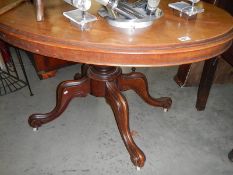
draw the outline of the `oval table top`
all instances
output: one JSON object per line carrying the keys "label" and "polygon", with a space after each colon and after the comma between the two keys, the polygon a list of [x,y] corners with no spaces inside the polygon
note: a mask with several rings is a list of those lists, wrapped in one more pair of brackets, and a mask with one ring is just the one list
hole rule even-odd
{"label": "oval table top", "polygon": [[[169,0],[162,0],[159,6],[164,11],[164,16],[154,22],[152,26],[143,29],[129,30],[124,30],[110,26],[107,21],[97,15],[99,19],[93,23],[91,29],[87,31],[82,31],[70,24],[69,20],[61,14],[65,11],[71,10],[74,8],[62,0],[45,0],[45,21],[41,22],[36,22],[35,7],[30,3],[24,3],[8,12],[0,16],[0,38],[9,43],[20,48],[39,54],[43,55],[81,63],[100,65],[119,66],[150,67],[177,65],[200,61],[211,58],[220,54],[230,47],[233,36],[233,17],[225,11],[210,4],[199,2],[198,5],[204,8],[205,12],[198,15],[195,20],[188,20],[175,16],[172,11],[168,6]],[[93,4],[90,10],[91,13],[96,15],[100,5],[93,1]],[[190,37],[190,41],[180,41],[178,38],[186,36]]]}

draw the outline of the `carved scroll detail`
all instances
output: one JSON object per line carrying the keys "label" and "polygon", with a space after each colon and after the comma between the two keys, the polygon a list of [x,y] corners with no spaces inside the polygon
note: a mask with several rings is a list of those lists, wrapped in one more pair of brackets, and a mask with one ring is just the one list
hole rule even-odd
{"label": "carved scroll detail", "polygon": [[57,96],[56,105],[54,109],[50,112],[45,114],[33,114],[29,117],[28,121],[29,125],[33,127],[33,128],[37,128],[41,126],[41,125],[49,122],[55,119],[61,115],[64,111],[71,100],[72,98],[77,97],[84,97],[88,95],[90,90],[90,82],[89,78],[85,77],[79,80],[75,80],[65,81],[60,84],[57,89]]}
{"label": "carved scroll detail", "polygon": [[167,97],[155,98],[151,97],[149,93],[147,80],[145,76],[141,73],[137,72],[132,72],[128,74],[122,74],[118,79],[119,86],[122,91],[130,90],[134,90],[147,104],[158,107],[161,107],[165,109],[169,109],[171,106],[172,102],[171,98]]}

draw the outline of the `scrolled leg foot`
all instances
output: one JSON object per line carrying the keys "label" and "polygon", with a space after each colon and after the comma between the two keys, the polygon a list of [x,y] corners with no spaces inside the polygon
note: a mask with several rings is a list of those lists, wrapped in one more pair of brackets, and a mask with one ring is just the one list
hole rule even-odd
{"label": "scrolled leg foot", "polygon": [[127,102],[125,98],[120,92],[115,83],[116,82],[107,82],[106,85],[107,91],[105,96],[106,100],[110,105],[114,113],[118,128],[125,145],[130,155],[131,160],[133,164],[137,167],[143,167],[144,165],[145,159],[146,159],[144,154],[141,150],[135,143],[130,132],[129,123],[129,115],[128,106]]}
{"label": "scrolled leg foot", "polygon": [[79,80],[75,80],[65,81],[60,84],[57,89],[57,96],[56,105],[54,109],[50,112],[45,114],[33,114],[29,117],[28,122],[30,126],[37,129],[44,124],[49,122],[55,119],[61,115],[59,114],[62,114],[73,97],[84,97],[89,93],[90,89],[90,82],[89,78],[85,77]]}
{"label": "scrolled leg foot", "polygon": [[122,76],[120,76],[118,80],[120,89],[124,91],[129,90],[134,90],[147,104],[158,107],[162,107],[166,112],[171,106],[172,102],[171,98],[167,97],[155,98],[151,97],[149,93],[147,80],[145,76],[141,73],[137,72],[132,72],[128,74],[122,74]]}
{"label": "scrolled leg foot", "polygon": [[164,111],[165,112],[166,112],[171,108],[172,102],[171,98],[169,97],[162,97],[160,98],[155,99],[159,102],[159,103],[158,107],[162,107]]}

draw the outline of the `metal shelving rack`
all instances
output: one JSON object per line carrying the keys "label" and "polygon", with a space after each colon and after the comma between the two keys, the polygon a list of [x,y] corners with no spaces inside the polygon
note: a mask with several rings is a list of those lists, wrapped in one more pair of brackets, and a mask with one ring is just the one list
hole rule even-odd
{"label": "metal shelving rack", "polygon": [[[33,95],[28,79],[25,69],[22,59],[21,54],[19,49],[15,48],[14,48],[23,74],[25,80],[23,80],[20,78],[18,73],[13,59],[7,46],[6,47],[0,48],[0,54],[2,54],[3,58],[4,65],[6,69],[4,71],[0,66],[0,96],[6,95],[7,94],[12,93],[21,89],[27,86],[29,90],[31,96],[33,96]],[[3,51],[4,53],[9,55],[10,59],[9,58],[7,62],[4,58],[4,54]],[[5,42],[4,45],[5,47]]]}

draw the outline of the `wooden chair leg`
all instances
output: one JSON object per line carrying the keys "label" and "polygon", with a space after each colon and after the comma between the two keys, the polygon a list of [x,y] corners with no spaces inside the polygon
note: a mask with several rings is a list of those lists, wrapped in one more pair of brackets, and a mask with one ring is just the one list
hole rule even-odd
{"label": "wooden chair leg", "polygon": [[191,67],[192,64],[183,64],[185,65],[180,65],[178,69],[178,71],[174,78],[174,80],[180,87],[184,87],[186,86],[186,82],[188,78],[188,77]]}
{"label": "wooden chair leg", "polygon": [[209,94],[213,81],[217,66],[218,62],[218,57],[216,57],[205,61],[201,78],[199,86],[197,95],[196,108],[199,111],[203,111],[205,109]]}

